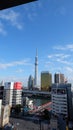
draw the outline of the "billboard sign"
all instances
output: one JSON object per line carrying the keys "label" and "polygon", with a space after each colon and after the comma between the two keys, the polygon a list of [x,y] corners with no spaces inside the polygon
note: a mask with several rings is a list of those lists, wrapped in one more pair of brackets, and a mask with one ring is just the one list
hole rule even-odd
{"label": "billboard sign", "polygon": [[21,90],[22,88],[22,83],[20,82],[15,82],[14,85],[14,89],[17,90]]}

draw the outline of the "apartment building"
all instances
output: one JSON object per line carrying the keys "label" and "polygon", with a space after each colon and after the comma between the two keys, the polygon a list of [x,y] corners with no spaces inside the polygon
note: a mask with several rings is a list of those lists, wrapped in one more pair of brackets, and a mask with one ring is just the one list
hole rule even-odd
{"label": "apartment building", "polygon": [[14,83],[12,82],[5,82],[4,86],[3,99],[3,105],[8,105],[12,106],[13,91]]}
{"label": "apartment building", "polygon": [[15,82],[14,85],[13,92],[12,105],[13,106],[17,105],[18,104],[22,104],[22,83],[20,82]]}
{"label": "apartment building", "polygon": [[56,115],[62,114],[63,115],[66,117],[68,117],[70,119],[71,118],[72,106],[72,99],[71,88],[71,84],[67,83],[68,84],[53,84],[52,87],[52,95],[51,93],[52,101],[52,113]]}

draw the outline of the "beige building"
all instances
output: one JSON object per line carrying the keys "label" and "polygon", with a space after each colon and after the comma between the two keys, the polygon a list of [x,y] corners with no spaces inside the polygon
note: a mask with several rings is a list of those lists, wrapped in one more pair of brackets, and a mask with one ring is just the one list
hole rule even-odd
{"label": "beige building", "polygon": [[8,123],[9,123],[10,110],[10,106],[8,105],[4,106],[2,106],[1,109],[1,122],[0,127],[2,128],[3,127]]}
{"label": "beige building", "polygon": [[50,91],[50,89],[52,82],[52,74],[47,71],[45,71],[41,73],[41,90],[44,91]]}
{"label": "beige building", "polygon": [[1,119],[2,107],[2,100],[0,100],[0,128],[1,126]]}

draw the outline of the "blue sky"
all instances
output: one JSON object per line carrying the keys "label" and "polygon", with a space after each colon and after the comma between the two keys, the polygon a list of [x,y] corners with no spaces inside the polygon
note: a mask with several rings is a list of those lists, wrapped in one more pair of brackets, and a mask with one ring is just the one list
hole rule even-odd
{"label": "blue sky", "polygon": [[23,81],[25,85],[26,84],[30,73],[33,77],[34,75],[34,64],[35,60],[36,48],[38,49],[38,58],[39,64],[38,68],[39,76],[39,82],[40,80],[40,75],[41,71],[48,71],[53,74],[51,75],[53,76],[55,72],[59,72],[64,73],[69,82],[73,83],[73,32],[73,1],[71,0],[38,0],[38,1],[8,9],[1,11],[0,12],[0,82],[1,80],[8,81]]}

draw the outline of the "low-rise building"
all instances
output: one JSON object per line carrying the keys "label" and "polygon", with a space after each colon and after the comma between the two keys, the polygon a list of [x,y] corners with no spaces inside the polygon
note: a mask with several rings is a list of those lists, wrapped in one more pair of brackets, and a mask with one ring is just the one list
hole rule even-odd
{"label": "low-rise building", "polygon": [[57,118],[53,117],[50,119],[50,130],[59,130],[58,127],[58,122]]}

